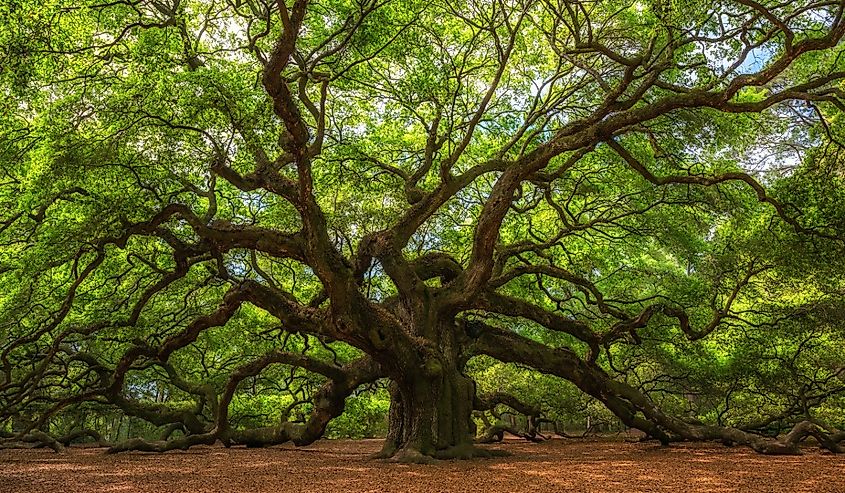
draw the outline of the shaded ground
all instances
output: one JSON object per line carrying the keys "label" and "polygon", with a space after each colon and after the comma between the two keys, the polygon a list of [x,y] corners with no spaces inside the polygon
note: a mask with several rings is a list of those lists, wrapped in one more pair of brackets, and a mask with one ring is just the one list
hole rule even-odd
{"label": "shaded ground", "polygon": [[192,492],[365,492],[535,492],[551,491],[584,492],[790,492],[845,493],[845,457],[809,450],[801,457],[763,457],[746,449],[704,445],[676,445],[666,449],[650,444],[597,441],[569,441],[560,439],[538,444],[513,441],[492,447],[512,452],[513,456],[505,458],[441,463],[433,466],[400,465],[368,460],[366,456],[380,449],[380,440],[348,441],[323,441],[305,448],[282,447],[263,449],[204,447],[161,454],[129,453],[105,456],[100,449],[72,449],[63,455],[47,450],[0,450],[0,492],[107,492],[140,491],[153,493]]}

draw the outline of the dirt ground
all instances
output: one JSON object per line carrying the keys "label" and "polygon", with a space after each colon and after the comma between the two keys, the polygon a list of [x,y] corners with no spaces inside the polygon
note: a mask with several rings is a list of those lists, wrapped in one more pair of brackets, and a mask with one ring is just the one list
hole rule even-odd
{"label": "dirt ground", "polygon": [[164,454],[128,453],[107,456],[101,449],[74,448],[61,455],[48,450],[0,450],[0,492],[124,492],[141,491],[151,493],[194,492],[311,492],[320,493],[343,492],[533,492],[662,492],[685,493],[725,492],[845,492],[845,458],[810,449],[800,457],[770,457],[758,455],[745,448],[730,448],[708,445],[675,445],[665,449],[653,444],[555,439],[541,444],[511,441],[491,447],[511,452],[511,457],[439,463],[435,465],[401,465],[369,460],[368,455],[380,449],[380,440],[322,441],[304,448],[282,447],[263,449],[197,447],[185,452],[175,451]]}

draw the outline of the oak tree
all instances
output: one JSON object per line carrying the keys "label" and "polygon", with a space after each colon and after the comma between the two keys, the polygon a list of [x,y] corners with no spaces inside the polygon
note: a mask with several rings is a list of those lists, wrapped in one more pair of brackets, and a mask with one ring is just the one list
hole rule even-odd
{"label": "oak tree", "polygon": [[[508,394],[479,394],[466,366],[484,356],[562,378],[604,405],[626,425],[659,440],[722,440],[767,453],[793,453],[808,434],[835,452],[845,435],[809,418],[812,405],[841,390],[842,360],[818,364],[816,378],[828,391],[807,390],[783,411],[797,426],[782,440],[723,423],[697,423],[662,408],[651,392],[625,378],[620,361],[656,337],[697,347],[719,343],[720,335],[757,337],[798,318],[835,326],[842,281],[817,286],[796,266],[798,251],[840,268],[842,175],[837,163],[845,70],[840,42],[845,32],[842,1],[528,0],[148,0],[17,2],[4,5],[1,133],[0,312],[0,418],[16,425],[8,440],[62,445],[45,426],[68,412],[111,409],[167,429],[161,441],[129,436],[111,449],[160,451],[212,443],[263,445],[317,441],[356,389],[378,381],[390,382],[389,430],[382,456],[413,461],[484,454],[472,445],[477,431],[472,412],[503,404],[530,415],[531,408]],[[290,369],[288,392],[302,375],[320,375],[305,398],[289,402],[274,427],[237,426],[229,416],[239,388],[279,366]],[[184,406],[138,397],[167,387],[190,397]],[[297,420],[290,414],[307,402],[308,414]],[[792,289],[784,279],[798,279],[805,291]]]}

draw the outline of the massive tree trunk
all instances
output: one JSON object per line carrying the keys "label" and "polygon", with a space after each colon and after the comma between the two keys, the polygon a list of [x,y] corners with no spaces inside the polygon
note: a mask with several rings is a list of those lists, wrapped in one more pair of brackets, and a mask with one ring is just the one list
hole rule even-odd
{"label": "massive tree trunk", "polygon": [[409,369],[408,373],[391,383],[391,401],[388,437],[381,455],[386,457],[396,456],[397,460],[410,461],[425,461],[425,457],[444,458],[468,458],[480,453],[472,445],[475,434],[475,426],[471,416],[475,391],[475,383],[463,374],[453,365],[445,367],[438,360],[431,360],[420,370]]}
{"label": "massive tree trunk", "polygon": [[399,314],[406,322],[404,334],[411,337],[401,337],[405,342],[403,350],[395,352],[383,366],[389,370],[391,401],[388,436],[380,456],[408,462],[425,462],[434,458],[466,458],[489,454],[473,446],[476,429],[472,416],[475,399],[475,382],[463,374],[464,360],[460,350],[463,336],[453,320],[434,319],[430,305],[421,304],[414,310],[399,310]]}

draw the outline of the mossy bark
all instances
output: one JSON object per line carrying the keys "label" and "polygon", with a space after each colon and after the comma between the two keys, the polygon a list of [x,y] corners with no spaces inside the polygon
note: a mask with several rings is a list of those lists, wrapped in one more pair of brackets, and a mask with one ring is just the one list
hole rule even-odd
{"label": "mossy bark", "polygon": [[[475,427],[472,417],[475,397],[475,383],[462,372],[466,359],[462,351],[466,342],[466,337],[452,314],[443,313],[438,304],[423,284],[419,283],[416,290],[409,288],[408,295],[392,306],[392,316],[400,322],[391,328],[385,323],[385,332],[390,343],[390,351],[380,354],[380,363],[390,381],[391,403],[389,415],[389,433],[380,457],[412,462],[425,462],[433,459],[471,456]],[[385,265],[389,270],[392,266],[388,261]]]}
{"label": "mossy bark", "polygon": [[469,458],[488,454],[472,446],[477,428],[471,416],[475,395],[475,383],[463,374],[455,362],[442,358],[433,358],[426,361],[421,368],[409,368],[398,377],[393,378],[390,386],[391,404],[388,420],[389,430],[385,445],[379,456],[405,462],[426,462],[435,459]]}

